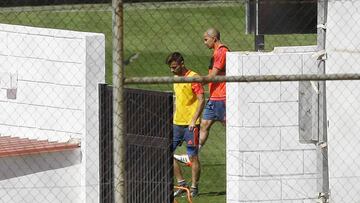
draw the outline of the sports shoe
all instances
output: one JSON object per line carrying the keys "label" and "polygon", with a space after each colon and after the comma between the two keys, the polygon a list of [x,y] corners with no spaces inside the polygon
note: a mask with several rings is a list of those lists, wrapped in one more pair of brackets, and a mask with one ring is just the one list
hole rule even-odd
{"label": "sports shoe", "polygon": [[178,161],[186,165],[187,166],[191,167],[192,165],[192,164],[188,155],[178,155],[174,154],[174,158]]}
{"label": "sports shoe", "polygon": [[191,187],[190,190],[191,197],[195,197],[198,196],[199,191],[198,188]]}
{"label": "sports shoe", "polygon": [[[186,196],[186,192],[187,192],[185,189],[179,188],[175,191],[174,192],[174,197],[180,197],[178,196],[184,197]],[[181,187],[188,188],[190,187],[186,184],[184,185],[178,185]]]}

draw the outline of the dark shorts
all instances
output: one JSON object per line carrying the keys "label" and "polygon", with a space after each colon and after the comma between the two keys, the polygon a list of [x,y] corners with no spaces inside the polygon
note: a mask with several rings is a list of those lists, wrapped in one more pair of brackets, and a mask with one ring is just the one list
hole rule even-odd
{"label": "dark shorts", "polygon": [[194,156],[198,154],[199,138],[199,132],[200,126],[196,126],[193,131],[189,131],[188,126],[182,125],[175,125],[174,123],[173,128],[173,142],[172,149],[174,152],[179,145],[180,147],[184,140],[186,143],[187,150],[187,154],[190,156]]}
{"label": "dark shorts", "polygon": [[203,119],[206,120],[225,121],[226,117],[226,110],[225,101],[215,101],[209,100],[206,104],[203,114]]}

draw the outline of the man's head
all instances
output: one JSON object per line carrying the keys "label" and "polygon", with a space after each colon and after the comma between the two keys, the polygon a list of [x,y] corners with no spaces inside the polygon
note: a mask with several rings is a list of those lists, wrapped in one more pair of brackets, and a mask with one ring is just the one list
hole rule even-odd
{"label": "man's head", "polygon": [[213,49],[214,48],[216,43],[219,42],[220,42],[220,33],[217,29],[213,28],[208,28],[210,29],[206,30],[203,37],[204,43],[209,49]]}
{"label": "man's head", "polygon": [[182,55],[178,52],[172,52],[167,58],[165,63],[168,65],[171,71],[174,75],[182,76],[184,74],[184,70],[186,70],[184,63],[184,59]]}

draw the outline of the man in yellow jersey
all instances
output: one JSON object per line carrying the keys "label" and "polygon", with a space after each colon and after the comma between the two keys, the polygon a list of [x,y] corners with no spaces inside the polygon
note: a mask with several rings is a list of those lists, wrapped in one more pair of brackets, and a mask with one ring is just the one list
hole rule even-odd
{"label": "man in yellow jersey", "polygon": [[[208,102],[206,104],[201,122],[200,139],[200,143],[199,147],[202,147],[205,143],[208,137],[210,129],[214,122],[219,121],[225,125],[226,115],[226,106],[225,108],[226,100],[226,82],[209,82],[209,88],[210,94]],[[220,32],[214,28],[210,28],[206,30],[203,37],[204,43],[209,49],[213,49],[213,54],[210,61],[209,69],[208,78],[212,78],[218,75],[225,76],[226,68],[226,54],[229,50],[227,46],[223,44],[220,40]]]}
{"label": "man in yellow jersey", "polygon": [[[199,137],[200,119],[201,113],[205,103],[204,96],[204,91],[202,85],[199,83],[174,83],[175,103],[175,109],[173,121],[173,141],[172,150],[175,151],[177,147],[181,145],[184,140],[186,142],[187,152],[192,170],[192,181],[190,190],[193,197],[198,196],[198,183],[200,176],[200,163],[198,155]],[[184,62],[183,56],[179,52],[174,52],[169,55],[166,60],[166,63],[175,77],[196,77],[198,74],[186,68]],[[182,174],[182,172],[177,160],[174,159],[174,174],[178,182],[178,185],[184,187],[189,187],[188,186]],[[180,189],[175,191],[174,196],[178,196],[185,192],[185,190]]]}

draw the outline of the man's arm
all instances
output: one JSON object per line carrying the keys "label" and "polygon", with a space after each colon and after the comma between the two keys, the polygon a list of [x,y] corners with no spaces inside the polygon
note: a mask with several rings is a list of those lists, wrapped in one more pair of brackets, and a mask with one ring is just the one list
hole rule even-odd
{"label": "man's arm", "polygon": [[225,71],[226,60],[226,56],[227,48],[225,47],[221,47],[217,52],[217,53],[214,57],[213,67],[212,68],[208,75],[207,74],[206,79],[211,79],[215,77],[217,74],[218,76],[221,71]]}
{"label": "man's arm", "polygon": [[218,76],[218,74],[220,71],[220,69],[215,67],[213,68],[212,69],[208,75],[207,77],[210,78],[214,78],[217,74]]}
{"label": "man's arm", "polygon": [[197,107],[190,124],[189,126],[189,130],[192,131],[196,125],[196,121],[200,118],[202,111],[205,105],[205,100],[203,92],[202,94],[198,94],[196,95],[197,97],[198,102]]}
{"label": "man's arm", "polygon": [[[208,80],[209,80],[213,78],[217,75],[219,75],[217,74],[221,71],[217,68],[212,68],[212,69],[207,76],[204,77]],[[205,85],[210,82],[202,82],[202,85]]]}

